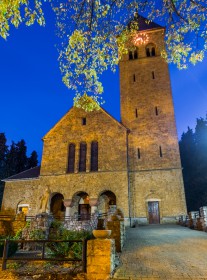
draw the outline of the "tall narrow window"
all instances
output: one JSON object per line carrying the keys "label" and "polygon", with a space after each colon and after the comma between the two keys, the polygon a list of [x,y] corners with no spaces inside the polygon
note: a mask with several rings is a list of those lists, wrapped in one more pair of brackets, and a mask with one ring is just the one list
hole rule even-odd
{"label": "tall narrow window", "polygon": [[139,160],[141,157],[140,148],[137,149],[137,155]]}
{"label": "tall narrow window", "polygon": [[91,171],[98,171],[98,142],[94,141],[91,144]]}
{"label": "tall narrow window", "polygon": [[158,115],[158,109],[159,108],[155,107],[155,114]]}
{"label": "tall narrow window", "polygon": [[137,75],[133,74],[133,79],[134,83],[136,80],[136,76]]}
{"label": "tall narrow window", "polygon": [[87,147],[86,143],[80,143],[80,148],[79,163],[79,171],[82,172],[86,171],[86,159]]}
{"label": "tall narrow window", "polygon": [[153,70],[152,73],[152,79],[155,79],[155,74]]}
{"label": "tall narrow window", "polygon": [[137,48],[134,52],[134,59],[138,59],[138,50]]}
{"label": "tall narrow window", "polygon": [[133,58],[133,56],[132,51],[129,51],[129,60],[132,60]]}
{"label": "tall narrow window", "polygon": [[163,156],[162,152],[162,148],[163,147],[159,146],[159,153],[161,158]]}
{"label": "tall narrow window", "polygon": [[148,48],[146,48],[146,53],[147,57],[150,57],[150,49]]}
{"label": "tall narrow window", "polygon": [[152,47],[151,52],[151,56],[155,56],[155,47]]}
{"label": "tall narrow window", "polygon": [[82,125],[86,125],[86,118],[82,118]]}
{"label": "tall narrow window", "polygon": [[137,119],[138,117],[138,111],[139,110],[135,109],[135,115]]}
{"label": "tall narrow window", "polygon": [[69,145],[68,158],[68,165],[67,172],[70,173],[74,173],[75,161],[75,144],[71,144]]}

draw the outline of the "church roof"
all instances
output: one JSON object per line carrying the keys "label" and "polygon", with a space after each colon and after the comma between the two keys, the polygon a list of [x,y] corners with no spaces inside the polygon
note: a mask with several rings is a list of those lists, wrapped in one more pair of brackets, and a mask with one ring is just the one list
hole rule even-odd
{"label": "church roof", "polygon": [[131,26],[132,22],[137,22],[138,24],[139,29],[138,29],[139,31],[155,29],[164,29],[164,27],[159,25],[159,24],[156,23],[148,20],[148,19],[143,17],[136,12],[134,16],[134,19],[130,21],[128,25],[130,29],[130,24]]}
{"label": "church roof", "polygon": [[34,167],[19,173],[11,176],[7,178],[2,180],[3,181],[15,180],[19,180],[34,179],[39,177],[40,173],[40,166],[35,166],[37,167]]}

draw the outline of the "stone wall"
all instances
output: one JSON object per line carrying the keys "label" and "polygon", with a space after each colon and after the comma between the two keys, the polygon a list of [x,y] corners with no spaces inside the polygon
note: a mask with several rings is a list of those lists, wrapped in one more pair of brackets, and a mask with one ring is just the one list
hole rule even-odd
{"label": "stone wall", "polygon": [[[63,194],[64,199],[71,199],[78,192],[83,191],[88,193],[89,197],[95,198],[99,196],[103,191],[110,190],[116,195],[116,199],[118,207],[123,211],[125,216],[128,217],[128,203],[127,199],[128,195],[127,180],[127,171],[118,171],[116,172],[96,172],[82,173],[48,176],[42,176],[37,180],[13,181],[6,182],[5,192],[4,190],[3,208],[11,208],[16,210],[19,202],[29,204],[29,210],[28,215],[35,215],[39,213],[40,201],[42,194],[44,194],[46,186],[49,186],[52,194],[59,193]],[[74,211],[78,211],[75,208]]]}
{"label": "stone wall", "polygon": [[171,170],[164,170],[136,172],[131,173],[131,190],[133,194],[132,199],[132,206],[131,210],[132,214],[132,217],[136,217],[140,223],[148,223],[148,201],[159,201],[160,221],[161,223],[176,222],[176,217],[186,213],[186,207],[184,190],[181,188],[182,182],[182,171],[179,169],[173,169]]}

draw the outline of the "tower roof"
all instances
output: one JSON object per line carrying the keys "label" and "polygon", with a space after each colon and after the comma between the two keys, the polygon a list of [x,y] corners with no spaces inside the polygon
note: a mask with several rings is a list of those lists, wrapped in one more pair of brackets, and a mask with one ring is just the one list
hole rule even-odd
{"label": "tower roof", "polygon": [[164,29],[164,27],[154,22],[150,21],[147,19],[143,17],[136,12],[134,16],[134,19],[129,22],[128,26],[130,29],[131,24],[134,22],[138,23],[138,26],[139,30],[138,28],[139,31],[155,29]]}

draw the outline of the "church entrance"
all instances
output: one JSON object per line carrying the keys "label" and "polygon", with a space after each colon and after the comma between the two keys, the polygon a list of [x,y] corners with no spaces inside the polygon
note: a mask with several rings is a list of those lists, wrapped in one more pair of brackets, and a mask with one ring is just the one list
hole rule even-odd
{"label": "church entrance", "polygon": [[59,219],[63,217],[64,217],[65,209],[64,203],[63,202],[64,198],[62,194],[58,193],[57,193],[53,195],[51,199],[50,208],[51,213],[52,213],[55,218]]}
{"label": "church entrance", "polygon": [[160,222],[159,204],[159,202],[157,201],[151,201],[149,202],[148,203],[148,210],[149,224],[159,224]]}

